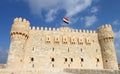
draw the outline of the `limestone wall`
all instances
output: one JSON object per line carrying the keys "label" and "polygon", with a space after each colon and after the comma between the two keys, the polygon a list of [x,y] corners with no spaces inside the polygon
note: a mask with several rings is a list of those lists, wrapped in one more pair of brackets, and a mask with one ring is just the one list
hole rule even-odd
{"label": "limestone wall", "polygon": [[[29,21],[26,20],[21,18],[16,18],[12,26],[11,33],[11,42],[9,55],[8,57],[7,68],[26,68],[24,69],[31,68],[33,69],[41,67],[46,69],[53,68],[57,68],[61,70],[65,69],[66,68],[88,69],[116,69],[118,68],[115,52],[113,41],[114,36],[110,25],[103,26],[98,28],[98,33],[95,31],[71,29],[66,27],[62,27],[57,29],[53,28],[33,27],[31,29]],[[104,48],[109,48],[109,51],[104,52]],[[107,63],[104,61],[108,59],[108,63]],[[115,63],[115,67],[114,65]]]}
{"label": "limestone wall", "polygon": [[62,71],[60,71],[56,69],[48,69],[50,70],[46,69],[0,69],[0,74],[120,74],[120,71],[116,70],[100,70],[86,69],[66,69]]}
{"label": "limestone wall", "polygon": [[107,24],[105,25],[104,25],[98,28],[98,37],[101,47],[103,60],[104,68],[107,69],[114,69],[118,70],[118,64],[115,50],[114,43],[114,36],[113,31],[111,25]]}
{"label": "limestone wall", "polygon": [[82,31],[72,30],[68,28],[64,28],[56,29],[51,30],[50,27],[48,31],[46,27],[45,29],[41,28],[40,31],[37,27],[37,31],[34,26],[29,33],[29,38],[27,41],[25,49],[25,54],[24,67],[28,67],[35,68],[44,67],[49,68],[53,67],[61,69],[68,68],[75,68],[92,69],[103,69],[103,66],[101,53],[101,49],[99,45],[97,33],[94,31],[88,31],[84,30]]}

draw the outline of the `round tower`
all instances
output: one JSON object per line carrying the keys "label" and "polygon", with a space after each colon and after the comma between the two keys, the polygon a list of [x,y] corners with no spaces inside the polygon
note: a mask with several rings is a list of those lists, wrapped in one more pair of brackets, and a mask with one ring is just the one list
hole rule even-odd
{"label": "round tower", "polygon": [[7,64],[8,68],[15,68],[19,66],[20,68],[23,64],[23,61],[24,57],[23,59],[24,53],[24,48],[26,41],[29,37],[30,24],[29,21],[28,21],[25,19],[19,18],[15,18],[13,23],[10,35],[11,35],[11,39],[10,50],[8,55],[8,59]]}
{"label": "round tower", "polygon": [[98,37],[101,48],[102,53],[103,63],[104,69],[116,69],[117,71],[118,67],[118,64],[115,51],[114,42],[114,36],[113,31],[111,25],[107,24],[105,25],[104,25],[98,28]]}

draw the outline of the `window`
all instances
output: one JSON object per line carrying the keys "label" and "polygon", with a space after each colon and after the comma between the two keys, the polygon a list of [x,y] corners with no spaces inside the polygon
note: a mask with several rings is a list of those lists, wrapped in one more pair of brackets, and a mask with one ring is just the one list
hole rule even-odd
{"label": "window", "polygon": [[70,67],[70,64],[68,64],[68,67]]}
{"label": "window", "polygon": [[54,62],[56,60],[53,58],[51,58],[51,61]]}
{"label": "window", "polygon": [[99,62],[100,61],[97,57],[97,62]]}
{"label": "window", "polygon": [[69,49],[68,47],[68,51],[69,53]]}
{"label": "window", "polygon": [[67,37],[63,37],[63,43],[66,44],[67,44],[68,40],[67,41]]}
{"label": "window", "polygon": [[108,62],[108,60],[105,61]]}
{"label": "window", "polygon": [[60,40],[59,36],[56,36],[55,39],[54,39],[56,44],[59,44]]}
{"label": "window", "polygon": [[80,49],[81,51],[82,53],[82,48]]}
{"label": "window", "polygon": [[54,51],[54,48],[51,50]]}
{"label": "window", "polygon": [[81,62],[84,62],[84,60],[85,59],[81,58]]}
{"label": "window", "polygon": [[34,64],[32,66],[34,69]]}
{"label": "window", "polygon": [[46,36],[46,43],[50,43],[51,41],[51,40],[50,36]]}
{"label": "window", "polygon": [[98,52],[98,49],[96,49],[96,52]]}
{"label": "window", "polygon": [[32,50],[34,51],[34,46]]}
{"label": "window", "polygon": [[72,61],[70,62],[73,62],[73,58],[69,59]]}
{"label": "window", "polygon": [[31,58],[32,63],[34,60],[34,58]]}
{"label": "window", "polygon": [[65,58],[65,62],[67,62],[67,58]]}
{"label": "window", "polygon": [[79,38],[79,44],[83,45],[83,38]]}
{"label": "window", "polygon": [[54,67],[54,64],[52,64],[52,67]]}

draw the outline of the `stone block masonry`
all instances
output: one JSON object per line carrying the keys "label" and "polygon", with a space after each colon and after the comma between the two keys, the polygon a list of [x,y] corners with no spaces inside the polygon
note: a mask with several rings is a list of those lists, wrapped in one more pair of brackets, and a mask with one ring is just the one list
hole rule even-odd
{"label": "stone block masonry", "polygon": [[2,74],[50,74],[69,74],[69,72],[75,74],[80,74],[78,73],[85,74],[119,74],[118,68],[118,64],[115,51],[114,42],[114,34],[111,25],[107,24],[99,27],[97,31],[87,30],[69,29],[71,28],[65,27],[55,28],[31,27],[29,21],[25,19],[19,18],[15,18],[12,26],[10,34],[11,38],[10,48],[9,51],[7,63],[5,69],[2,69],[0,72]]}

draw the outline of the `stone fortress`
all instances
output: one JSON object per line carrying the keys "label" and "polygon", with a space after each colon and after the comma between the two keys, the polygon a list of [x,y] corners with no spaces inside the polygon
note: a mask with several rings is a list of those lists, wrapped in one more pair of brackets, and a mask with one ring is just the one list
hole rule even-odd
{"label": "stone fortress", "polygon": [[[85,72],[89,71],[92,72],[92,71],[97,73],[90,73],[93,74],[110,74],[108,73],[115,74],[120,74],[120,72],[118,70],[118,64],[115,51],[114,42],[114,36],[111,25],[107,24],[100,27],[99,27],[97,31],[72,29],[66,27],[62,27],[57,29],[53,28],[46,28],[40,27],[42,28],[36,27],[30,27],[30,22],[25,19],[19,18],[15,18],[13,23],[10,35],[11,35],[11,41],[10,48],[8,56],[8,60],[5,69],[0,70],[0,74],[57,74],[60,72],[65,72],[60,74],[72,73],[76,70],[79,73],[73,73],[75,74],[80,74],[78,70],[82,70],[81,72],[85,71],[84,73],[80,73],[83,74],[87,74]],[[19,70],[18,71],[18,72],[15,71]],[[96,72],[97,70],[98,72],[98,73]],[[101,72],[104,71],[106,72]],[[111,71],[112,69],[112,73]]]}

